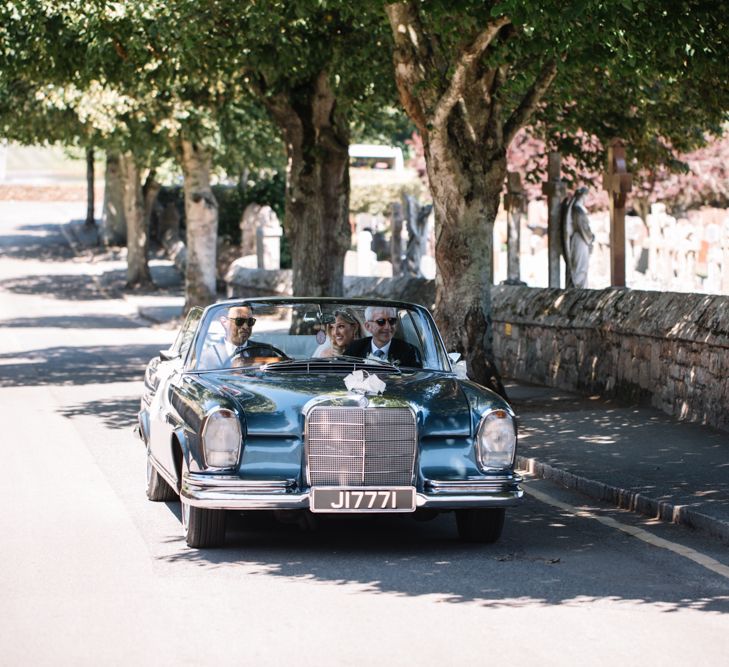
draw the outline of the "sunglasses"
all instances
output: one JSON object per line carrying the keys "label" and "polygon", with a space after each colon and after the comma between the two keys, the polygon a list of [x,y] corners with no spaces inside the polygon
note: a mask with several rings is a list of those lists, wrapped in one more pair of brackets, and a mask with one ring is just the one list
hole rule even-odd
{"label": "sunglasses", "polygon": [[238,317],[232,318],[226,317],[227,320],[234,323],[236,327],[242,327],[245,323],[248,327],[252,327],[256,322],[256,318],[252,317]]}
{"label": "sunglasses", "polygon": [[397,325],[398,319],[395,317],[391,317],[389,318],[382,318],[371,320],[381,327],[385,325],[385,323],[389,323],[391,327]]}

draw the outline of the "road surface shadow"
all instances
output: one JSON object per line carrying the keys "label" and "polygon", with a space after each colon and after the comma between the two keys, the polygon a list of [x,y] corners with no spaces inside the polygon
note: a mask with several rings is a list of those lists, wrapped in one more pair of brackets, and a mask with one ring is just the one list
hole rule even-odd
{"label": "road surface shadow", "polygon": [[116,315],[102,315],[90,314],[77,316],[72,315],[31,317],[8,320],[0,320],[0,328],[31,328],[35,329],[42,328],[83,329],[129,329],[148,328],[150,323]]}
{"label": "road surface shadow", "polygon": [[0,289],[16,294],[38,296],[50,296],[61,300],[76,301],[96,300],[106,297],[120,300],[123,296],[126,277],[124,271],[111,271],[99,276],[94,276],[73,274],[49,275],[33,275],[9,279],[0,282]]}
{"label": "road surface shadow", "polygon": [[155,285],[149,288],[127,289],[126,284],[127,277],[125,269],[116,269],[105,271],[97,275],[70,274],[32,275],[0,281],[0,289],[16,294],[34,296],[47,296],[70,301],[83,301],[98,300],[103,298],[120,299],[126,294],[141,296],[149,295],[162,296],[178,296],[181,292],[178,276],[174,268],[162,266],[153,268],[152,273]]}
{"label": "road surface shadow", "polygon": [[21,260],[42,260],[52,262],[65,262],[73,259],[76,255],[60,231],[60,225],[51,223],[45,224],[27,225],[14,228],[19,231],[32,233],[24,234],[8,234],[0,236],[0,257]]}
{"label": "road surface shadow", "polygon": [[[146,365],[153,356],[159,354],[160,345],[147,345],[102,346],[74,347],[55,347],[18,353],[0,354],[0,387],[22,387],[56,385],[80,385],[114,383],[133,381],[142,379]],[[15,363],[12,362],[22,356],[22,361]]]}
{"label": "road surface shadow", "polygon": [[100,399],[79,403],[61,408],[58,412],[69,419],[81,416],[92,416],[99,420],[106,426],[113,429],[133,427],[137,422],[137,417],[140,407],[140,397],[130,398],[111,397],[104,399]]}
{"label": "road surface shadow", "polygon": [[[429,522],[417,522],[409,516],[378,516],[318,517],[316,530],[303,530],[296,525],[277,522],[270,513],[229,514],[226,548],[218,550],[184,549],[161,560],[192,562],[204,567],[240,566],[257,574],[332,584],[356,584],[367,593],[375,592],[414,596],[437,596],[439,601],[449,603],[471,602],[494,608],[545,605],[582,605],[593,600],[657,605],[667,613],[683,608],[716,613],[729,613],[729,582],[718,577],[709,581],[706,570],[683,559],[678,570],[672,554],[640,544],[635,539],[594,522],[544,505],[529,498],[521,506],[509,510],[502,540],[493,545],[469,545],[458,541],[453,514],[444,514]],[[179,503],[167,503],[168,507],[179,518]]]}

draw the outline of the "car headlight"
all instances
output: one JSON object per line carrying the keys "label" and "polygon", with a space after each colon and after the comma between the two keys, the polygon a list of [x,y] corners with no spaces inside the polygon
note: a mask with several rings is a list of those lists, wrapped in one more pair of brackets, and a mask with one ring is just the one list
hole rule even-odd
{"label": "car headlight", "polygon": [[225,468],[235,466],[239,458],[242,438],[239,419],[235,412],[225,408],[217,408],[206,417],[202,431],[202,436],[205,458],[205,462],[208,467]]}
{"label": "car headlight", "polygon": [[478,430],[476,440],[476,452],[479,465],[483,470],[498,470],[510,467],[513,463],[516,449],[516,428],[513,418],[506,410],[498,409],[486,413],[482,418]]}

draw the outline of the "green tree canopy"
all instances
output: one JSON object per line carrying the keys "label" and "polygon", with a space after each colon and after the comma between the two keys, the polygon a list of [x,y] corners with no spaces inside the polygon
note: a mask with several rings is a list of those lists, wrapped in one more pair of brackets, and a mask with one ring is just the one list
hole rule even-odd
{"label": "green tree canopy", "polygon": [[727,114],[729,89],[726,79],[726,4],[699,0],[660,3],[588,0],[558,1],[501,0],[493,2],[430,0],[385,3],[394,42],[395,74],[402,104],[422,135],[436,218],[436,257],[438,265],[436,315],[449,345],[466,354],[471,377],[487,384],[492,379],[489,288],[492,274],[492,231],[506,172],[506,151],[520,129],[531,123],[540,123],[548,137],[563,149],[578,130],[605,141],[619,134],[647,157],[659,158],[656,141],[685,148],[686,135],[699,140],[706,127],[716,127]]}

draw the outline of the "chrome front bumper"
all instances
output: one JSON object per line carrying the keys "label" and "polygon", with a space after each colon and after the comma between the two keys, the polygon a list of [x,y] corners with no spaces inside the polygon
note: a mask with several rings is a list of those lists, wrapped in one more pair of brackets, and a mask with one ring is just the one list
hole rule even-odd
{"label": "chrome front bumper", "polygon": [[[192,473],[183,473],[180,496],[192,506],[211,509],[246,510],[309,509],[310,490],[300,490],[294,480],[271,480],[242,480],[235,476],[214,476]],[[483,507],[505,507],[517,504],[523,496],[523,491],[518,485],[522,480],[517,474],[508,476],[451,481],[426,480],[423,492],[416,493],[416,508],[439,509],[444,510]]]}

